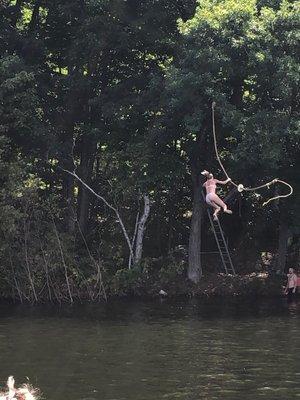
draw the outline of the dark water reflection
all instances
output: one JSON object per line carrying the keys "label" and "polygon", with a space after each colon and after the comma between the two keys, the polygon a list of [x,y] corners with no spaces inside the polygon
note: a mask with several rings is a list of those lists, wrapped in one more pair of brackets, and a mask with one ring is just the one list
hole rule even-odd
{"label": "dark water reflection", "polygon": [[1,305],[0,310],[0,378],[3,382],[10,373],[22,380],[26,376],[30,377],[31,382],[39,386],[48,400],[154,400],[167,399],[208,400],[263,399],[274,400],[278,399],[287,400],[300,399],[300,303],[287,304],[285,300],[262,300],[258,302],[196,302],[152,302],[148,303],[118,302],[105,306],[94,305],[57,308],[37,308]]}

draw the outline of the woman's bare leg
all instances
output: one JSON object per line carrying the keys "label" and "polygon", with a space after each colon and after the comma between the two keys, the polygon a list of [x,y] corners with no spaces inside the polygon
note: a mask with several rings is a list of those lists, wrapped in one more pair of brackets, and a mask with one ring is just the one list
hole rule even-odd
{"label": "woman's bare leg", "polygon": [[218,214],[221,210],[221,209],[215,202],[211,201],[210,204],[215,210],[213,214],[213,219],[216,220],[218,219]]}
{"label": "woman's bare leg", "polygon": [[213,199],[212,202],[213,202],[218,206],[222,207],[224,212],[230,214],[232,214],[232,211],[228,209],[227,205],[215,194]]}

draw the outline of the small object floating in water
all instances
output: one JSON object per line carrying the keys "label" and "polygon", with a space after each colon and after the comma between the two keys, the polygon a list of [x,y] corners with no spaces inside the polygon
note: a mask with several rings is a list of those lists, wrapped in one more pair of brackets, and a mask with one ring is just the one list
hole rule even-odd
{"label": "small object floating in water", "polygon": [[38,400],[39,398],[38,391],[29,385],[25,384],[23,385],[19,388],[15,388],[15,381],[13,376],[9,376],[8,380],[7,381],[7,388],[8,390],[4,392],[0,392],[0,400]]}
{"label": "small object floating in water", "polygon": [[166,297],[168,295],[167,292],[163,291],[165,290],[160,290],[159,295],[162,296]]}

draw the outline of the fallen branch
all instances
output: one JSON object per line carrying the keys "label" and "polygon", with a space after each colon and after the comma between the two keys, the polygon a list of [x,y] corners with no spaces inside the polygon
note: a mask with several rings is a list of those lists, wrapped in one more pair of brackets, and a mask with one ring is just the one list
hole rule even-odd
{"label": "fallen branch", "polygon": [[134,259],[133,249],[131,243],[129,236],[121,217],[117,209],[113,206],[102,196],[97,193],[87,184],[74,172],[72,172],[61,167],[58,167],[62,170],[72,176],[77,180],[87,189],[95,196],[99,199],[109,208],[114,212],[117,218],[120,225],[129,249],[131,258]]}

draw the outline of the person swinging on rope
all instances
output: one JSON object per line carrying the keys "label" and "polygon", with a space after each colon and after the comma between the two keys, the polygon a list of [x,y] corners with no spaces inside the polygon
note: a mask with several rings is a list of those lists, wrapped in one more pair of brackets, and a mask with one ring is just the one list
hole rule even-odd
{"label": "person swinging on rope", "polygon": [[221,208],[223,208],[223,212],[228,214],[232,214],[232,212],[216,193],[217,184],[225,185],[231,181],[230,177],[226,180],[222,181],[214,178],[213,174],[205,170],[200,173],[205,176],[207,180],[206,181],[203,185],[204,188],[205,186],[206,192],[206,203],[215,209],[214,213],[213,214],[213,219],[216,220],[218,219],[218,215],[221,210]]}

